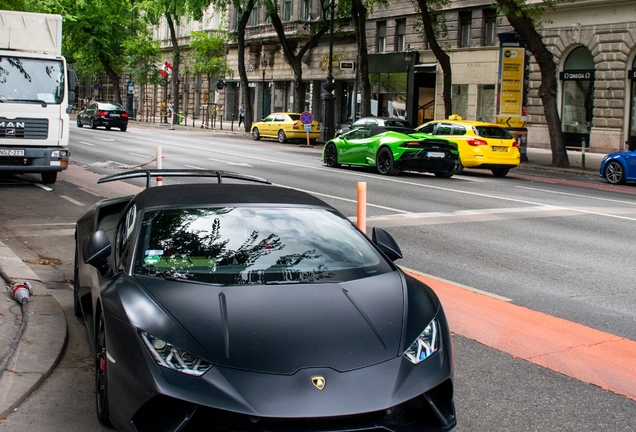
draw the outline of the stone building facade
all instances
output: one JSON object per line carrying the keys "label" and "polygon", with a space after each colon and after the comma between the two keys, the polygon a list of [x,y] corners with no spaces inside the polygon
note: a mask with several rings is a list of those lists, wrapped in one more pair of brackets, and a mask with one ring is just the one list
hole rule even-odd
{"label": "stone building facade", "polygon": [[[575,0],[559,4],[557,10],[546,13],[542,31],[545,42],[554,55],[559,75],[558,98],[563,130],[569,146],[580,146],[582,142],[593,151],[610,152],[636,145],[636,3],[632,0]],[[405,117],[415,125],[444,115],[442,95],[442,72],[421,31],[420,20],[411,1],[398,0],[385,7],[375,7],[366,24],[373,114]],[[496,121],[502,88],[501,69],[501,36],[513,32],[506,19],[490,7],[491,3],[481,0],[455,0],[445,12],[447,31],[441,42],[451,59],[453,74],[453,111],[465,118]],[[255,120],[272,111],[289,111],[293,103],[293,74],[283,55],[276,34],[262,7],[255,9],[246,32],[246,66],[253,103],[252,107]],[[342,21],[337,23],[333,46],[333,64],[336,125],[348,123],[359,114],[358,85],[355,72],[358,60],[352,24]],[[238,75],[237,46],[229,43],[227,61],[236,71],[233,78],[226,78],[227,87],[223,90],[209,89],[194,76],[180,78],[186,97],[185,110],[198,117],[202,116],[204,94],[213,99],[226,119],[238,118],[237,110],[241,102]],[[528,130],[528,146],[549,148],[549,138],[538,90],[540,83],[540,73],[532,57],[526,54],[523,109],[517,119]],[[320,120],[323,110],[324,84],[329,63],[329,39],[326,35],[303,59],[304,107]],[[307,24],[320,19],[323,3],[316,0],[281,0],[280,13],[288,37],[300,47],[309,39]],[[229,10],[226,19],[216,21],[229,23],[226,30],[235,31],[236,11]],[[169,59],[167,33],[158,29],[155,36],[162,41]],[[188,37],[184,28],[181,39],[186,50]],[[199,24],[204,30],[212,31],[208,24]]]}

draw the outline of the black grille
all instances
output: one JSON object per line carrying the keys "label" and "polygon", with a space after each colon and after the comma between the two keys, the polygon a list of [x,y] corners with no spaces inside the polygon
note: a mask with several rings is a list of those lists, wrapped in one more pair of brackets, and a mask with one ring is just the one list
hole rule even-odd
{"label": "black grille", "polygon": [[0,138],[13,138],[36,139],[46,140],[48,136],[48,128],[49,126],[48,119],[36,118],[38,119],[28,118],[22,118],[8,119],[0,116]]}

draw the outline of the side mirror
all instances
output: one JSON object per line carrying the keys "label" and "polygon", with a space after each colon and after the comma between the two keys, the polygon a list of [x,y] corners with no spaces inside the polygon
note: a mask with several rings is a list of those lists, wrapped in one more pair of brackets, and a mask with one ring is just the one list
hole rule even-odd
{"label": "side mirror", "polygon": [[107,258],[111,255],[111,244],[104,230],[99,230],[94,232],[84,244],[83,251],[84,261],[85,263],[95,267],[103,273],[108,270]]}
{"label": "side mirror", "polygon": [[403,258],[401,250],[397,243],[394,239],[389,233],[384,230],[380,228],[374,227],[372,231],[372,240],[375,245],[390,259],[393,261]]}

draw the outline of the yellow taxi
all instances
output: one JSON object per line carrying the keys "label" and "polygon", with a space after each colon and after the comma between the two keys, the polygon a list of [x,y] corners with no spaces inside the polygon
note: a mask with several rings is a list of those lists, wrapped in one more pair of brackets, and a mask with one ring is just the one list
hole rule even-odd
{"label": "yellow taxi", "polygon": [[458,144],[461,165],[455,173],[460,173],[464,167],[486,169],[491,170],[495,177],[505,177],[511,169],[517,167],[520,163],[520,157],[519,144],[507,130],[496,124],[478,121],[472,121],[462,120],[460,116],[453,115],[447,120],[435,120],[418,126],[416,130],[445,138]]}
{"label": "yellow taxi", "polygon": [[[280,143],[284,143],[288,140],[297,139],[307,140],[307,133],[305,126],[302,122],[300,113],[278,112],[269,114],[264,120],[252,124],[252,136],[254,140],[259,140],[262,138],[276,138]],[[309,138],[311,142],[315,142],[320,136],[320,124],[314,119],[311,124],[311,131],[309,131]]]}

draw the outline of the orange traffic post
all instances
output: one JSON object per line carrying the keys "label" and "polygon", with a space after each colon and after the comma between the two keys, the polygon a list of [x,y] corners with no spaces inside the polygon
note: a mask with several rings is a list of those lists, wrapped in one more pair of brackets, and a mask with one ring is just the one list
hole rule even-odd
{"label": "orange traffic post", "polygon": [[[157,171],[162,169],[162,147],[157,145],[156,150],[156,167]],[[162,183],[162,177],[157,177],[156,180],[156,185],[161,187]]]}
{"label": "orange traffic post", "polygon": [[362,231],[366,233],[366,212],[367,190],[367,186],[366,182],[358,182],[358,186],[357,191],[358,191],[357,208],[357,227]]}

